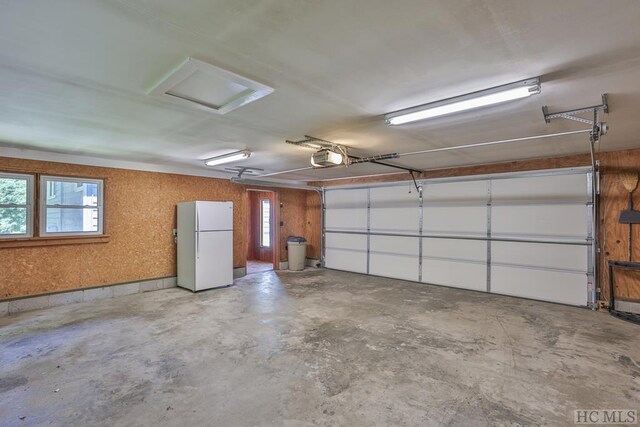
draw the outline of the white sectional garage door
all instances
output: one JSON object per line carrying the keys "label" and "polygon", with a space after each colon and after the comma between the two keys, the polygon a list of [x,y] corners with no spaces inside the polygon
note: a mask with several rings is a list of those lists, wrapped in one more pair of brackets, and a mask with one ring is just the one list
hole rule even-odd
{"label": "white sectional garage door", "polygon": [[589,168],[568,169],[440,180],[420,181],[422,198],[412,183],[397,183],[365,188],[325,189],[324,261],[327,268],[549,301],[581,306],[587,305],[593,292],[591,181],[591,172]]}

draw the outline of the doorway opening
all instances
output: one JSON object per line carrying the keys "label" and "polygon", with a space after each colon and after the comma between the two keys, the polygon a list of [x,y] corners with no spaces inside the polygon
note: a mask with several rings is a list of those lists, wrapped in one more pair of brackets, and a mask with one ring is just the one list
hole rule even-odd
{"label": "doorway opening", "polygon": [[247,219],[248,223],[247,256],[247,274],[275,270],[277,267],[277,258],[278,250],[277,245],[276,208],[277,193],[267,190],[247,189],[247,204],[248,210]]}

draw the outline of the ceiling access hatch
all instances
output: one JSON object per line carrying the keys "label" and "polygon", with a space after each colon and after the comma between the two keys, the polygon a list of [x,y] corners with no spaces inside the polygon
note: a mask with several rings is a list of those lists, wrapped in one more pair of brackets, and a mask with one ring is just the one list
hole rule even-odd
{"label": "ceiling access hatch", "polygon": [[154,86],[148,93],[149,95],[169,97],[176,102],[219,114],[225,114],[274,92],[273,88],[254,81],[231,72],[196,59],[189,57]]}

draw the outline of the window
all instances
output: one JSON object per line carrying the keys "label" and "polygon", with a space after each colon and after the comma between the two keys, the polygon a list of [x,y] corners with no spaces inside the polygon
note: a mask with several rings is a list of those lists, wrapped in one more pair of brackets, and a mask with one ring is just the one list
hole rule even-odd
{"label": "window", "polygon": [[33,233],[32,227],[34,191],[33,190],[33,176],[20,174],[0,173],[0,238],[8,238],[31,237]]}
{"label": "window", "polygon": [[94,179],[71,178],[61,177],[42,176],[40,182],[41,194],[46,194],[46,197],[41,197],[39,206],[40,230],[40,236],[61,236],[95,234],[103,234],[103,210],[102,201],[103,181]]}
{"label": "window", "polygon": [[270,227],[271,223],[270,218],[270,200],[264,198],[261,202],[261,247],[270,247],[271,243],[270,236]]}

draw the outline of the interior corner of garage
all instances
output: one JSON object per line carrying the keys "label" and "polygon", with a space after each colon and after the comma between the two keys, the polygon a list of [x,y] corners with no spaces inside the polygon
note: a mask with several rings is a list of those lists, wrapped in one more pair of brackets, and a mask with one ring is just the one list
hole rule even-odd
{"label": "interior corner of garage", "polygon": [[226,426],[437,426],[636,425],[640,419],[640,201],[640,120],[640,4],[631,0],[597,3],[578,0],[518,2],[503,0],[370,2],[220,1],[214,2],[60,0],[7,2],[0,16],[0,426],[174,426],[180,424]]}

